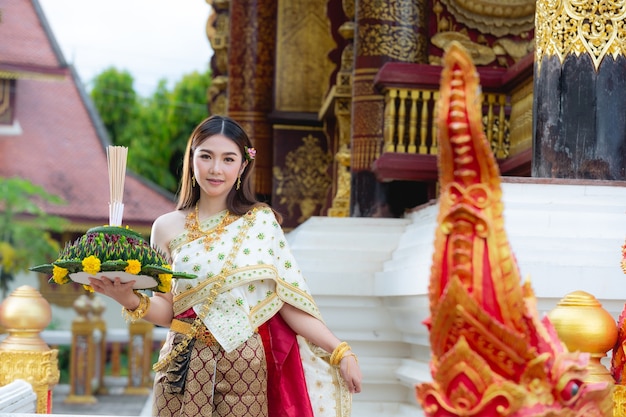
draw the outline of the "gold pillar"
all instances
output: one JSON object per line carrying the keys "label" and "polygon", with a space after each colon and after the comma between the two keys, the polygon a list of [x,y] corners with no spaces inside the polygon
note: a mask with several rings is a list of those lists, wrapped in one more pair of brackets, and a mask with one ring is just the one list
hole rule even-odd
{"label": "gold pillar", "polygon": [[51,307],[38,291],[28,286],[20,286],[0,305],[0,324],[5,328],[9,335],[0,344],[0,386],[6,385],[17,379],[23,379],[31,384],[37,396],[37,413],[44,414],[52,412],[52,388],[58,383],[60,374],[58,367],[58,350],[49,348],[39,334],[47,327],[51,320]]}
{"label": "gold pillar", "polygon": [[94,374],[95,349],[93,324],[89,316],[91,309],[91,300],[87,295],[83,294],[76,299],[73,306],[78,315],[73,321],[71,326],[72,336],[72,340],[70,358],[70,392],[64,401],[66,404],[96,404],[97,400],[92,391],[92,382]]}
{"label": "gold pillar", "polygon": [[626,181],[626,157],[624,151],[626,144],[626,99],[622,93],[626,88],[624,69],[626,62],[626,46],[624,31],[626,23],[626,14],[623,1],[585,0],[538,0],[536,4],[535,57],[533,99],[534,103],[532,177]]}
{"label": "gold pillar", "polygon": [[229,14],[230,0],[206,0],[213,7],[213,11],[208,20],[206,30],[208,39],[214,52],[210,63],[211,71],[212,81],[208,91],[209,105],[209,114],[227,115],[228,110],[228,97],[227,93],[228,79],[228,60],[229,38],[230,23],[229,22]]}
{"label": "gold pillar", "polygon": [[[335,85],[328,96],[332,101],[334,115],[336,119],[336,128],[338,139],[338,149],[334,157],[336,163],[335,172],[335,192],[332,202],[332,206],[328,211],[328,215],[332,217],[350,217],[350,179],[351,153],[350,149],[352,116],[352,74],[354,63],[354,34],[355,30],[354,15],[354,0],[343,0],[342,5],[346,20],[341,26],[338,31],[347,42],[341,54],[341,65],[336,77]],[[323,108],[322,112],[328,110]]]}
{"label": "gold pillar", "polygon": [[130,323],[129,328],[128,361],[128,385],[125,390],[125,394],[130,395],[145,395],[149,394],[152,386],[151,370],[152,368],[151,359],[153,339],[153,333],[154,325],[144,320],[141,320],[134,323]]}
{"label": "gold pillar", "polygon": [[94,363],[95,368],[94,374],[98,382],[97,383],[96,393],[102,395],[108,394],[108,390],[105,384],[104,380],[107,358],[107,326],[105,321],[102,317],[102,314],[106,308],[105,304],[101,298],[94,297],[91,302],[91,308],[93,328],[100,333],[100,338],[96,350],[96,355],[97,359]]}

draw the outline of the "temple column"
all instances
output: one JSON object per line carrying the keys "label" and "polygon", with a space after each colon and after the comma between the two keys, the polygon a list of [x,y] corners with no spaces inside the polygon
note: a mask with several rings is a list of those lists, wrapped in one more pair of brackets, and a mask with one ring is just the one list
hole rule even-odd
{"label": "temple column", "polygon": [[532,176],[537,177],[615,180],[625,180],[626,94],[626,60],[624,52],[624,20],[626,16],[622,2],[607,2],[598,0],[553,2],[548,0],[539,0],[536,4],[536,45],[534,87]]}
{"label": "temple column", "polygon": [[275,22],[277,7],[276,0],[230,0],[230,45],[234,45],[228,51],[228,115],[240,123],[249,135],[257,152],[255,167],[255,192],[266,197],[272,194],[272,127],[267,117],[272,110],[275,45]]}
{"label": "temple column", "polygon": [[228,111],[228,97],[227,93],[228,79],[228,57],[230,26],[229,16],[230,0],[206,0],[212,6],[213,10],[207,22],[206,31],[207,37],[214,52],[210,62],[211,74],[212,79],[208,92],[208,108],[209,114],[216,114],[225,115]]}
{"label": "temple column", "polygon": [[352,102],[352,77],[354,62],[354,38],[355,26],[354,17],[355,0],[329,0],[327,4],[327,12],[333,26],[332,32],[337,42],[336,52],[341,54],[338,60],[338,67],[330,90],[325,99],[318,115],[324,123],[326,134],[332,139],[334,158],[333,175],[333,185],[331,191],[331,205],[328,209],[326,214],[331,217],[349,217],[350,211],[351,154],[350,150],[351,138]]}
{"label": "temple column", "polygon": [[384,96],[374,88],[374,78],[385,62],[427,63],[426,7],[428,2],[424,0],[415,1],[403,0],[357,0],[355,13],[356,31],[353,79],[351,158],[351,180],[350,215],[357,217],[385,217],[386,205],[385,191],[372,172],[372,162],[380,156],[383,140]]}

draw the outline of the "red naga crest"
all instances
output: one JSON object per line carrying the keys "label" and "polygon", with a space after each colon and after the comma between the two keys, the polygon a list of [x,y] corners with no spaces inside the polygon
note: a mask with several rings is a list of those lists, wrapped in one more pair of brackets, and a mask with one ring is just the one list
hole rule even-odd
{"label": "red naga crest", "polygon": [[440,205],[429,291],[431,317],[427,323],[430,333],[432,382],[417,386],[417,396],[427,416],[437,417],[450,416],[578,416],[582,417],[609,416],[613,413],[610,388],[607,383],[583,383],[589,354],[568,352],[548,319],[539,320],[533,292],[528,283],[522,285],[519,270],[504,229],[499,170],[483,130],[478,74],[470,58],[459,44],[452,44],[445,55],[440,98],[438,105]]}

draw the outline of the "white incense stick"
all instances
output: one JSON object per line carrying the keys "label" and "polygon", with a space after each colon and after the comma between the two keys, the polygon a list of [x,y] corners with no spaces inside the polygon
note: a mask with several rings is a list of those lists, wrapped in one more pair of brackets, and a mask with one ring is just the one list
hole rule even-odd
{"label": "white incense stick", "polygon": [[109,179],[110,192],[109,211],[109,225],[114,226],[121,226],[123,214],[123,198],[126,168],[127,154],[128,148],[120,146],[109,146],[107,149],[107,156]]}

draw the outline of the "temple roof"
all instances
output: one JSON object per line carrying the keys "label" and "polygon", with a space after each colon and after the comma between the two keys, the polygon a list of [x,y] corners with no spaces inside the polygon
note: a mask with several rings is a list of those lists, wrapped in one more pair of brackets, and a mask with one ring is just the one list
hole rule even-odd
{"label": "temple roof", "polygon": [[[66,205],[41,205],[50,214],[59,215],[84,226],[108,224],[109,181],[107,165],[106,147],[111,144],[103,125],[73,67],[66,63],[37,0],[20,1],[0,0],[0,79],[14,80],[14,126],[0,128],[0,176],[26,179],[65,199]],[[172,194],[129,171],[125,182],[123,223],[133,228],[146,228],[161,214],[172,210],[175,206]],[[133,150],[129,149],[127,158],[132,159]]]}

